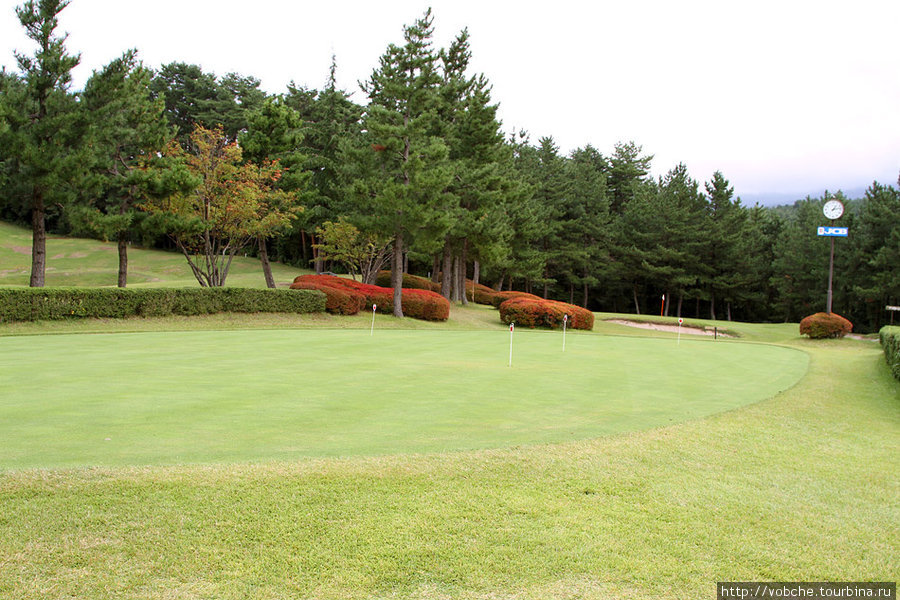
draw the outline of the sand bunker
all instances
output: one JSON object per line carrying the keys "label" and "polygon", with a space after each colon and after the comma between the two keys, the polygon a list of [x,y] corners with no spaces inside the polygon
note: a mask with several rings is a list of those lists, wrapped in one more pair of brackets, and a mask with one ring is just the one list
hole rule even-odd
{"label": "sand bunker", "polygon": [[[666,332],[677,333],[679,329],[678,324],[667,324],[645,321],[637,321],[621,319],[609,319],[604,322],[614,323],[627,326]],[[682,325],[680,328],[682,334],[713,336],[717,334],[714,328],[694,326],[692,325]],[[734,335],[727,333],[720,329],[717,333],[718,337],[735,337]]]}

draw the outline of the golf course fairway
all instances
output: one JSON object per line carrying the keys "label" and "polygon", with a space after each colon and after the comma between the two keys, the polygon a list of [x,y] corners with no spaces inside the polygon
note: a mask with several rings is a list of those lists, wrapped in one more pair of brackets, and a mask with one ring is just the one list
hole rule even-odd
{"label": "golf course fairway", "polygon": [[563,353],[561,332],[515,331],[511,367],[509,331],[468,332],[376,330],[372,336],[368,330],[255,330],[24,336],[0,338],[0,469],[184,464],[284,460],[307,456],[347,456],[426,453],[570,441],[669,425],[703,417],[766,399],[793,386],[807,371],[809,360],[805,352],[771,345],[731,341],[637,338],[570,332]]}

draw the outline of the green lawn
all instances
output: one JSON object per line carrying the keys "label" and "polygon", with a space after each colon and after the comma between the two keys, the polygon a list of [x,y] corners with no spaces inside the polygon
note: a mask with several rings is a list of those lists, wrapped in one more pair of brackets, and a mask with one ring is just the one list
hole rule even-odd
{"label": "green lawn", "polygon": [[657,427],[705,416],[768,398],[792,386],[807,371],[807,354],[791,349],[759,344],[602,336],[570,333],[563,353],[560,333],[521,330],[515,333],[513,367],[508,368],[509,336],[508,331],[376,331],[356,330],[209,331],[6,337],[0,343],[0,468],[44,468],[255,461],[307,457],[437,452],[576,440]]}
{"label": "green lawn", "polygon": [[[735,330],[740,339],[717,341],[630,328],[601,320],[622,315],[599,314],[594,332],[570,333],[564,355],[559,332],[517,331],[513,368],[506,367],[509,334],[492,308],[455,306],[447,324],[377,316],[375,337],[369,337],[370,315],[212,315],[201,317],[0,324],[0,598],[369,599],[714,598],[716,581],[897,581],[900,570],[900,384],[891,377],[878,345],[869,341],[800,339],[795,324],[704,323]],[[155,271],[150,285],[194,284]],[[0,286],[10,270],[0,230]],[[68,282],[93,285],[84,269]],[[257,262],[247,260],[247,277],[256,277]],[[114,263],[103,267],[103,278],[115,278]]]}

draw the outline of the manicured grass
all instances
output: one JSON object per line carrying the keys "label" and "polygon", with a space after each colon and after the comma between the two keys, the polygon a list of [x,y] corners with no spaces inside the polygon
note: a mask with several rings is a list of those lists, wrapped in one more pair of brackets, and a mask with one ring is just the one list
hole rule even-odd
{"label": "manicured grass", "polygon": [[[116,244],[89,239],[52,236],[47,239],[46,286],[117,286],[118,256]],[[186,260],[180,253],[168,252],[131,247],[129,251],[129,274],[128,285],[134,287],[150,286],[191,287],[200,286],[192,274]],[[0,221],[0,286],[28,286],[31,264],[31,234],[29,230]],[[261,265],[258,259],[239,256],[233,262],[226,283],[230,286],[253,287],[266,287]],[[277,283],[286,285],[304,271],[273,262],[273,275]]]}
{"label": "manicured grass", "polygon": [[257,464],[135,468],[13,471],[0,474],[0,597],[29,598],[588,598],[713,598],[717,580],[896,580],[898,573],[900,386],[889,376],[878,346],[860,341],[790,342],[810,356],[809,372],[795,387],[762,402],[673,426],[567,443],[439,454],[270,461]]}
{"label": "manicured grass", "polygon": [[807,371],[807,356],[803,352],[768,345],[646,339],[568,333],[566,353],[562,353],[560,333],[519,330],[515,335],[513,368],[508,367],[509,334],[506,330],[482,332],[380,330],[372,337],[367,330],[227,331],[9,337],[0,340],[0,355],[13,359],[0,368],[5,373],[0,394],[0,468],[44,468],[254,461],[303,457],[435,452],[576,440],[673,424],[759,401],[790,387]]}

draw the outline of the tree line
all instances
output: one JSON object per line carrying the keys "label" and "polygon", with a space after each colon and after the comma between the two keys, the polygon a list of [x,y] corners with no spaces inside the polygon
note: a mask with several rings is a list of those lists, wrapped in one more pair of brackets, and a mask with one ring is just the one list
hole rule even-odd
{"label": "tree line", "polygon": [[533,140],[526,131],[504,132],[486,75],[470,73],[469,33],[463,29],[445,49],[433,46],[434,21],[430,11],[403,28],[402,42],[388,45],[362,87],[367,104],[359,105],[337,86],[334,60],[326,85],[318,90],[291,83],[282,94],[266,94],[255,77],[232,73],[219,77],[193,64],[175,62],[153,70],[143,65],[133,49],[92,74],[81,91],[71,90],[71,73],[80,56],[68,52],[56,19],[68,0],[25,1],[15,12],[37,50],[16,56],[17,71],[0,70],[0,218],[31,225],[33,233],[31,286],[43,286],[47,229],[118,241],[120,260],[118,286],[127,285],[127,244],[138,241],[182,252],[201,286],[224,286],[231,260],[238,252],[258,255],[269,286],[274,287],[269,258],[317,270],[347,270],[371,283],[380,268],[390,268],[395,297],[399,296],[404,271],[430,276],[450,300],[467,303],[466,280],[526,291],[600,310],[748,320],[795,320],[824,309],[829,244],[814,231],[825,222],[820,206],[834,196],[849,207],[840,224],[850,227],[850,238],[836,240],[834,309],[863,329],[877,328],[885,321],[885,304],[900,304],[900,196],[896,187],[873,183],[862,199],[848,199],[839,193],[801,200],[786,208],[745,207],[722,172],[701,184],[679,163],[658,179],[650,175],[653,157],[633,142],[620,142],[607,155],[590,145],[563,155],[551,136]]}

